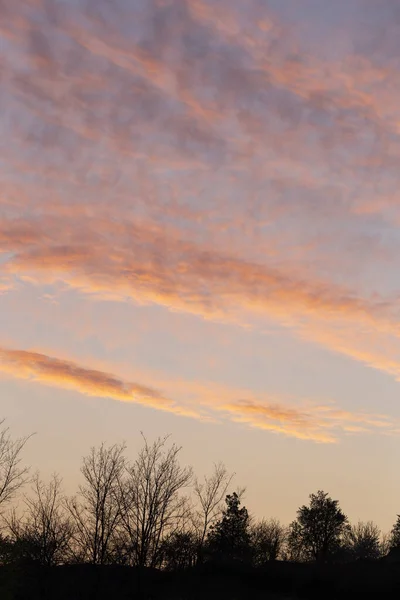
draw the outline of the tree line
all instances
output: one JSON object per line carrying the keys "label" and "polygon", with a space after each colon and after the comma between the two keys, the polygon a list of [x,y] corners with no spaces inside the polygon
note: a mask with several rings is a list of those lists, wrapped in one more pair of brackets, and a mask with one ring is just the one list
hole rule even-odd
{"label": "tree line", "polygon": [[400,548],[400,515],[389,534],[383,535],[373,522],[350,523],[338,502],[322,491],[311,494],[308,503],[300,507],[293,522],[287,527],[275,519],[256,520],[243,504],[245,489],[232,490],[233,478],[222,463],[215,464],[211,474],[199,480],[190,468],[182,466],[179,461],[180,448],[166,436],[151,443],[143,436],[143,444],[134,461],[127,458],[125,444],[103,445],[92,449],[82,460],[81,469],[82,483],[73,497],[64,495],[61,477],[55,473],[47,483],[37,474],[32,475],[22,461],[22,451],[30,438],[14,439],[2,421],[0,427],[0,560],[1,564],[35,564],[48,567],[66,564],[120,565],[177,571],[208,562],[229,564],[242,563],[259,567],[273,561],[310,562],[320,563],[377,560]]}

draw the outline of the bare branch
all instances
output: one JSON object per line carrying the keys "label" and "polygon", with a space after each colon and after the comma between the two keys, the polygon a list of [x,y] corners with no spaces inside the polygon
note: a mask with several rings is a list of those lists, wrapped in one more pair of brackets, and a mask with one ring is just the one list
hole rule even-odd
{"label": "bare branch", "polygon": [[9,428],[3,426],[5,422],[3,418],[0,422],[1,431],[0,429],[0,509],[14,498],[19,490],[29,480],[29,467],[25,467],[21,465],[22,461],[21,455],[25,445],[32,435],[14,439],[12,438],[9,432]]}
{"label": "bare branch", "polygon": [[199,552],[201,553],[208,530],[221,514],[223,500],[235,474],[229,474],[223,463],[214,464],[214,471],[210,477],[205,476],[203,483],[196,479],[194,485],[194,493],[199,506],[197,513],[197,527],[199,539]]}

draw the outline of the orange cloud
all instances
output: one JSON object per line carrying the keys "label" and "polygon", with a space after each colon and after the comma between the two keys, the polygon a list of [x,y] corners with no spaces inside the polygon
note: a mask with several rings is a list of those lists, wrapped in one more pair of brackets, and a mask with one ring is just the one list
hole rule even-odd
{"label": "orange cloud", "polygon": [[219,410],[225,411],[235,421],[244,423],[256,428],[281,433],[291,437],[323,443],[331,443],[338,442],[338,433],[366,433],[378,430],[391,433],[397,430],[395,423],[386,416],[378,415],[359,414],[337,409],[331,406],[314,406],[308,409],[291,408],[275,404],[265,404],[255,401],[241,401],[239,402],[222,405]]}
{"label": "orange cloud", "polygon": [[[97,369],[86,368],[73,361],[56,358],[37,352],[2,348],[0,350],[0,371],[17,378],[71,390],[94,397],[105,397],[120,401],[136,403],[158,410],[166,411],[179,415],[209,421],[218,421],[220,416],[225,415],[237,422],[241,422],[254,427],[300,439],[323,443],[337,442],[343,433],[395,433],[400,427],[386,416],[345,411],[331,404],[323,405],[312,405],[308,402],[302,407],[291,405],[279,398],[267,399],[257,398],[248,390],[237,390],[224,386],[186,381],[163,381],[161,385],[170,389],[170,393],[183,398],[181,402],[171,400],[155,389]],[[250,400],[238,400],[244,397]]]}
{"label": "orange cloud", "polygon": [[140,384],[127,381],[110,374],[98,370],[85,368],[73,362],[52,357],[36,352],[0,348],[0,370],[18,378],[26,379],[77,391],[90,396],[112,398],[116,400],[141,404],[149,407],[174,413],[180,415],[200,418],[200,414],[190,408],[180,407],[170,400],[162,396],[157,390]]}
{"label": "orange cloud", "polygon": [[389,375],[400,382],[400,345],[395,330],[384,335],[372,330],[356,330],[349,328],[342,328],[322,327],[315,323],[311,323],[306,332],[302,332],[306,338],[331,349],[336,352],[362,363],[367,366]]}

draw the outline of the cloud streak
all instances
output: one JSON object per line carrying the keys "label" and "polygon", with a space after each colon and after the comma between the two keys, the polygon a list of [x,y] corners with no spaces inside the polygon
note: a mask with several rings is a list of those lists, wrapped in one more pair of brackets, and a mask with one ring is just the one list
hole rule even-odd
{"label": "cloud streak", "polygon": [[175,403],[161,395],[157,390],[140,384],[127,381],[110,374],[98,370],[85,368],[71,361],[59,359],[37,352],[0,348],[0,370],[20,379],[26,379],[62,388],[71,389],[90,396],[111,398],[115,400],[140,404],[156,409],[175,413],[179,415],[198,416],[196,412],[179,407]]}
{"label": "cloud streak", "polygon": [[[183,382],[186,394],[192,398],[191,402],[185,401],[181,402],[173,401],[152,387],[133,382],[101,370],[84,367],[75,362],[54,357],[38,352],[2,348],[0,350],[0,371],[17,378],[64,389],[72,389],[87,396],[110,398],[114,400],[142,405],[148,408],[169,412],[182,416],[208,421],[221,422],[221,416],[225,416],[236,422],[243,423],[249,426],[294,438],[321,443],[336,443],[344,434],[379,433],[396,433],[400,426],[387,416],[353,412],[340,409],[331,404],[318,405],[307,403],[301,408],[278,399],[263,400],[259,399],[237,400],[244,395],[251,396],[249,391],[191,382]],[[169,382],[169,387],[179,395],[179,382]]]}
{"label": "cloud streak", "polygon": [[[54,284],[60,281],[86,295],[122,301],[129,300],[139,303],[160,305],[168,309],[207,318],[246,326],[272,319],[291,329],[299,336],[393,375],[393,367],[387,368],[390,360],[375,349],[377,340],[399,336],[397,296],[381,297],[375,293],[366,298],[346,286],[322,280],[299,267],[283,264],[272,255],[268,262],[256,263],[212,247],[202,246],[182,239],[176,229],[158,226],[148,221],[122,223],[80,214],[78,218],[57,215],[36,220],[0,220],[0,241],[6,257],[3,267],[9,281],[14,277],[40,284]],[[360,332],[364,335],[363,350],[357,342]],[[347,341],[342,341],[344,329]]]}
{"label": "cloud streak", "polygon": [[386,416],[378,415],[359,414],[341,410],[331,406],[317,406],[301,409],[271,403],[267,404],[253,401],[242,401],[221,406],[221,410],[229,414],[234,421],[264,430],[279,433],[283,433],[288,436],[303,440],[310,440],[320,443],[334,443],[338,441],[338,434],[382,432],[393,433],[396,427],[392,420]]}
{"label": "cloud streak", "polygon": [[39,279],[54,281],[60,279],[79,289],[107,294],[111,291],[122,299],[128,297],[141,301],[159,304],[198,315],[223,317],[236,307],[240,310],[256,311],[285,320],[294,315],[302,316],[315,314],[327,320],[346,319],[393,331],[396,315],[395,303],[383,298],[363,299],[344,287],[317,280],[309,280],[278,266],[253,263],[228,254],[224,254],[183,241],[157,228],[127,226],[92,220],[90,230],[64,229],[65,221],[42,222],[37,228],[30,223],[0,222],[0,238],[3,242],[3,248],[10,256],[6,264],[7,272],[19,275],[32,275]]}

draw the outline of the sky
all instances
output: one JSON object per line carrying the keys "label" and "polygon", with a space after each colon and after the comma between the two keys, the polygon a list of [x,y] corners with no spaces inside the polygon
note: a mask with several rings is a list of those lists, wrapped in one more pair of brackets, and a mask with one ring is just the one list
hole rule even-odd
{"label": "sky", "polygon": [[62,474],[67,493],[77,488],[81,458],[94,445],[126,441],[132,457],[141,445],[141,430],[150,439],[167,434],[182,447],[181,459],[201,476],[212,471],[213,462],[223,461],[239,486],[246,486],[245,504],[253,515],[291,521],[310,493],[323,489],[336,499],[352,521],[373,519],[386,532],[400,510],[400,403],[400,267],[400,8],[397,0],[64,0],[0,0],[0,412],[16,436],[36,432],[26,448],[25,460],[46,477],[55,471]]}

